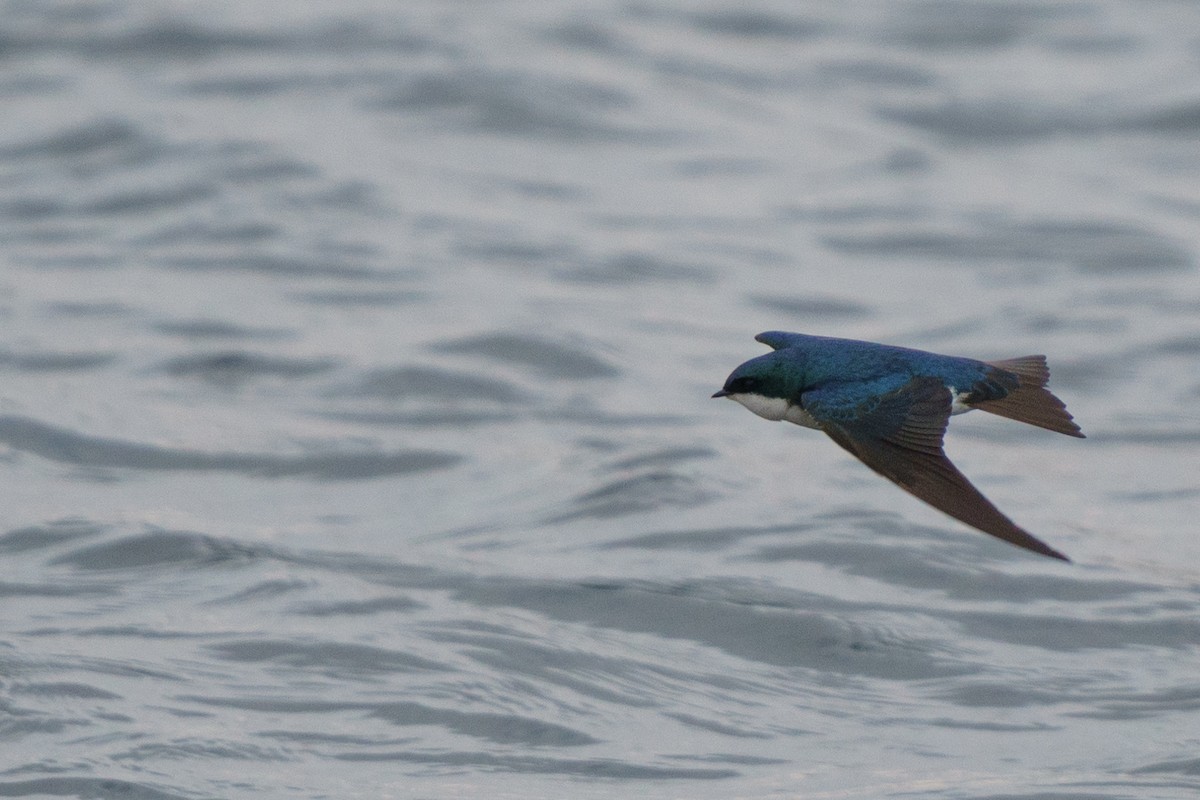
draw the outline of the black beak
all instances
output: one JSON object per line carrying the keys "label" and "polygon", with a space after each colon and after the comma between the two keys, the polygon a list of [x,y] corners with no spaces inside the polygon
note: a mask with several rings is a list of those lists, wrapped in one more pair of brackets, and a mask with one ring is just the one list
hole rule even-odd
{"label": "black beak", "polygon": [[712,398],[719,398],[728,396],[730,393],[723,389],[718,391],[712,395]]}

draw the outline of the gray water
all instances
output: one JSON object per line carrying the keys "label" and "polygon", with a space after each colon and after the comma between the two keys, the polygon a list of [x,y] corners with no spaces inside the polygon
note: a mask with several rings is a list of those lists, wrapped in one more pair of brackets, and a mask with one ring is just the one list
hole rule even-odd
{"label": "gray water", "polygon": [[[867,3],[507,2],[13,2],[0,12],[0,532],[0,796],[101,798],[1193,798],[1200,789],[1200,412],[1200,6],[1190,2],[881,0]],[[766,422],[710,395],[768,328],[851,336],[988,359],[1047,353],[1056,389],[1090,437],[1079,441],[978,413],[953,420],[949,455],[1004,511],[1076,562],[1041,559],[959,525],[880,480],[817,432]]]}

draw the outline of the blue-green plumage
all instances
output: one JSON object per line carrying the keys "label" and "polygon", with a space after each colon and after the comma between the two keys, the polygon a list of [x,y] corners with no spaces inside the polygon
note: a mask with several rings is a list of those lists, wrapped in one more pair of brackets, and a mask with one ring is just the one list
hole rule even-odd
{"label": "blue-green plumage", "polygon": [[946,356],[914,349],[855,340],[780,332],[767,332],[757,335],[756,340],[773,347],[775,351],[743,363],[730,377],[757,376],[793,394],[832,384],[858,388],[864,398],[898,388],[910,378],[920,376],[935,377],[959,392],[977,391],[983,400],[1001,396],[1018,385],[1016,378],[984,362],[962,357]]}
{"label": "blue-green plumage", "polygon": [[874,470],[931,505],[983,531],[1036,552],[1066,560],[1065,556],[1018,527],[997,509],[952,465],[941,448],[948,417],[976,408],[1077,437],[1083,437],[1062,402],[1044,387],[1050,376],[1043,355],[988,362],[869,342],[774,331],[755,337],[774,350],[737,366],[715,397],[730,397],[766,419],[789,421],[821,430]]}

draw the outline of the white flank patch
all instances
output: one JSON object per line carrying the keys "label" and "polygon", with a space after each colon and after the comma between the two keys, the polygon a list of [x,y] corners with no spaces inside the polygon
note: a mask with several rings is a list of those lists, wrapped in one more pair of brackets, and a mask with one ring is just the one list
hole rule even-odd
{"label": "white flank patch", "polygon": [[967,405],[962,401],[970,394],[966,392],[960,393],[953,386],[948,387],[952,397],[951,415],[957,415],[972,410],[972,406]]}

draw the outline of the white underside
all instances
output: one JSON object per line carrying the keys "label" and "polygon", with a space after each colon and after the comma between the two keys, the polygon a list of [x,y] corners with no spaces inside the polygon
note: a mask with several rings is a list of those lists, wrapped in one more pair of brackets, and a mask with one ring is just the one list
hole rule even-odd
{"label": "white underside", "polygon": [[[808,412],[799,406],[784,399],[749,393],[727,395],[730,399],[736,401],[755,414],[763,418],[774,421],[787,421],[803,427],[818,429],[822,427]],[[952,399],[951,416],[969,411],[973,408],[963,402],[968,393],[958,393],[954,387],[950,387]]]}
{"label": "white underside", "polygon": [[807,411],[783,398],[773,398],[758,394],[743,393],[728,395],[729,399],[736,401],[755,414],[766,419],[774,421],[787,421],[807,428],[820,429],[820,425]]}

